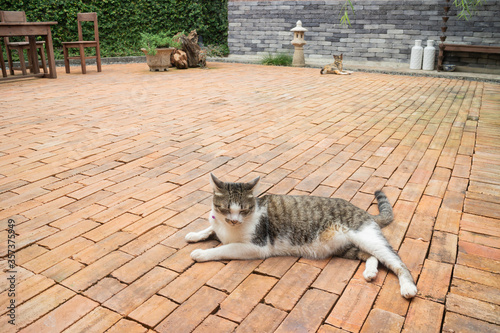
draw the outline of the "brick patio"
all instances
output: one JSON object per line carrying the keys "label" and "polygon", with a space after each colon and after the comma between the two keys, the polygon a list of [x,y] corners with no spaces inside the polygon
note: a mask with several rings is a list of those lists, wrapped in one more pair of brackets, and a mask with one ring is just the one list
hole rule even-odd
{"label": "brick patio", "polygon": [[[358,73],[348,76],[320,76],[318,69],[277,68],[252,65],[210,63],[210,69],[173,70],[168,73],[149,73],[145,64],[107,65],[100,74],[91,67],[85,76],[76,67],[69,76],[59,67],[57,80],[37,79],[0,83],[0,268],[7,271],[7,220],[15,220],[16,244],[16,328],[7,323],[8,289],[7,273],[0,280],[0,328],[25,332],[258,332],[491,332],[500,330],[500,84],[447,79]],[[315,261],[292,257],[271,258],[264,260],[194,263],[188,256],[193,249],[217,246],[215,240],[187,245],[184,234],[207,226],[206,217],[211,205],[208,172],[228,181],[246,181],[261,175],[261,192],[342,197],[371,212],[377,212],[373,192],[383,187],[395,209],[396,220],[383,231],[418,281],[419,295],[410,302],[401,297],[396,277],[382,268],[375,282],[364,282],[362,262],[337,258]]]}

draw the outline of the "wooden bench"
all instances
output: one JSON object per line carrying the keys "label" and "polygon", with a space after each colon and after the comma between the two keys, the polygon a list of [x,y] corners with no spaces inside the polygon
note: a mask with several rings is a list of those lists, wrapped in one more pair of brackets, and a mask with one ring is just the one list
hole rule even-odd
{"label": "wooden bench", "polygon": [[443,68],[442,64],[444,57],[444,51],[466,52],[481,53],[485,53],[500,54],[500,46],[490,46],[476,45],[454,44],[445,44],[443,43],[439,45],[439,52],[437,68],[440,72]]}

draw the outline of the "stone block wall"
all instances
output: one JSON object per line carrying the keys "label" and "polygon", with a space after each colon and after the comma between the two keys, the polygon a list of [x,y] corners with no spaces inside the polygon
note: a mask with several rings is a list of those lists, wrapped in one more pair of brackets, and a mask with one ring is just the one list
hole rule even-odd
{"label": "stone block wall", "polygon": [[[351,26],[343,26],[339,24],[340,10],[345,0],[303,1],[251,1],[229,0],[228,5],[229,30],[228,41],[231,54],[244,55],[254,55],[283,52],[293,53],[293,47],[290,43],[292,36],[291,30],[298,19],[308,31],[305,36],[307,44],[304,49],[306,58],[331,59],[333,54],[342,53],[352,61],[371,61],[409,63],[411,49],[416,39],[421,39],[424,47],[428,39],[434,40],[437,45],[440,41],[444,0],[398,0],[353,0],[355,14],[350,13]],[[488,0],[485,5],[480,7],[476,15],[467,21],[457,19],[453,6],[449,13],[447,43],[457,43],[500,46],[500,0]],[[500,66],[500,57],[495,55],[455,54],[451,59],[462,63],[466,62],[479,67]]]}

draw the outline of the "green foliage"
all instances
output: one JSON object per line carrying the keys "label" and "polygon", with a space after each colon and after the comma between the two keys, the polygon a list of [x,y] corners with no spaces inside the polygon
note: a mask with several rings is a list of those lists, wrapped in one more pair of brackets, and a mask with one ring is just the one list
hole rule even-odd
{"label": "green foliage", "polygon": [[173,37],[168,36],[168,34],[164,32],[161,32],[157,34],[145,33],[140,33],[141,38],[141,42],[140,46],[145,49],[146,49],[148,54],[152,55],[156,55],[156,48],[169,48],[171,47],[180,49],[183,44],[179,41],[174,41]]}
{"label": "green foliage", "polygon": [[351,25],[348,13],[349,7],[354,15],[355,14],[353,4],[351,1],[352,0],[346,0],[346,1],[341,8],[341,13],[340,11],[341,16],[340,20],[340,24],[344,26],[348,25],[350,26]]}
{"label": "green foliage", "polygon": [[207,45],[205,48],[207,56],[212,57],[225,57],[229,55],[229,49],[227,45]]}
{"label": "green foliage", "polygon": [[[155,34],[164,32],[171,36],[180,31],[190,31],[196,29],[198,34],[203,37],[204,44],[227,45],[227,30],[228,26],[227,9],[227,0],[72,0],[0,0],[0,10],[22,10],[26,12],[28,21],[55,21],[59,23],[52,27],[54,50],[57,58],[62,58],[62,49],[61,42],[78,40],[77,25],[77,13],[84,12],[97,12],[98,18],[101,53],[102,57],[144,55],[140,50],[141,33]],[[92,23],[83,22],[84,38],[93,39]]]}
{"label": "green foliage", "polygon": [[261,64],[267,65],[282,66],[290,66],[292,65],[293,59],[292,55],[287,54],[283,53],[279,53],[275,55],[274,55],[270,53],[269,54],[263,57],[261,61]]}
{"label": "green foliage", "polygon": [[458,13],[458,18],[468,20],[470,16],[474,15],[474,12],[475,8],[487,0],[454,0],[453,4],[457,7]]}

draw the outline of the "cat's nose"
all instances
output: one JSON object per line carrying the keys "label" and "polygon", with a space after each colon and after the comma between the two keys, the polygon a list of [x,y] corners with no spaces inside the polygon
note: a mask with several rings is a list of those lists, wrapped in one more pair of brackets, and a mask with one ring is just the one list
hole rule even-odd
{"label": "cat's nose", "polygon": [[238,220],[234,220],[226,218],[226,220],[225,218],[226,222],[234,226],[235,225],[239,223],[239,222]]}

